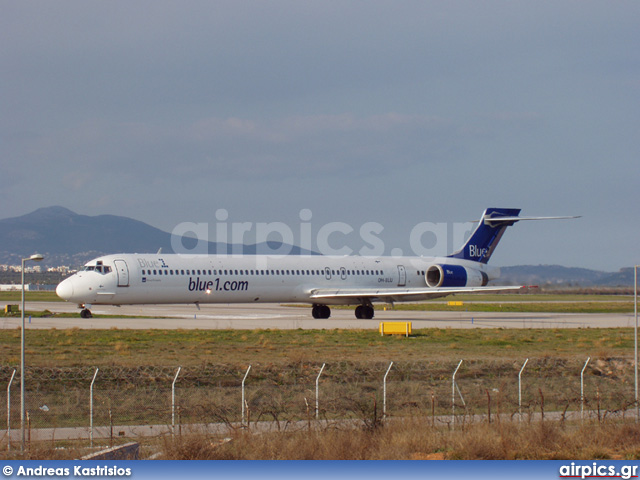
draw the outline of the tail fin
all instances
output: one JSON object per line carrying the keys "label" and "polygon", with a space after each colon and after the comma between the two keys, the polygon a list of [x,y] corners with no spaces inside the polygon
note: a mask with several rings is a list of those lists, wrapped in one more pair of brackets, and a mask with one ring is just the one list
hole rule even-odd
{"label": "tail fin", "polygon": [[529,217],[519,217],[520,209],[496,208],[488,208],[484,212],[478,225],[466,243],[460,250],[448,257],[469,260],[487,264],[494,250],[501,238],[506,228],[519,221],[526,220],[542,220],[571,219],[580,218],[580,216]]}
{"label": "tail fin", "polygon": [[458,251],[448,257],[476,261],[482,263],[487,263],[507,227],[524,218],[519,218],[520,209],[497,208],[487,208],[484,212],[476,228],[471,235],[464,246]]}

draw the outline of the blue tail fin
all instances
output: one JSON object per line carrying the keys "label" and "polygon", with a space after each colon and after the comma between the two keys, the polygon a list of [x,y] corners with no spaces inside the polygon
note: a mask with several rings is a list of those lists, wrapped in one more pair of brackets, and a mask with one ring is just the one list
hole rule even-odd
{"label": "blue tail fin", "polygon": [[465,245],[458,251],[448,257],[475,261],[482,263],[487,263],[507,227],[512,225],[519,220],[517,217],[520,213],[520,209],[495,208],[488,208],[484,212],[478,225],[469,238]]}

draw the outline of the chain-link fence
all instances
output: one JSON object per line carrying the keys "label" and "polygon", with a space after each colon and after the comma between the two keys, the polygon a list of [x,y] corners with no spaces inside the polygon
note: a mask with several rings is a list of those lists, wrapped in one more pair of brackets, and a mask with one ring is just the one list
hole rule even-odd
{"label": "chain-link fence", "polygon": [[[246,414],[246,422],[270,421],[282,425],[316,418],[316,398],[319,418],[326,421],[349,419],[375,420],[381,416],[384,401],[387,416],[446,416],[451,414],[454,401],[456,415],[502,415],[521,419],[552,412],[572,412],[605,421],[626,416],[629,410],[635,414],[633,362],[626,358],[593,359],[583,373],[584,396],[581,396],[581,373],[585,361],[544,357],[530,359],[521,377],[520,396],[518,376],[524,361],[488,360],[465,360],[452,383],[452,375],[458,363],[443,361],[394,363],[387,377],[386,396],[383,400],[383,379],[390,366],[389,362],[349,362],[327,363],[319,377],[323,362],[268,365],[253,365],[248,375],[246,366],[209,364],[196,367],[174,367],[144,366],[133,368],[109,366],[72,368],[28,368],[25,375],[26,409],[29,429],[59,429],[67,427],[113,427],[130,426],[182,426],[220,423],[236,429]],[[0,368],[0,384],[5,386],[0,395],[6,418],[14,432],[13,440],[20,426],[20,372],[16,367],[4,366]],[[242,382],[246,374],[244,400],[242,405]],[[9,389],[9,383],[14,371],[18,371]],[[6,430],[1,437],[5,443],[8,439]]]}

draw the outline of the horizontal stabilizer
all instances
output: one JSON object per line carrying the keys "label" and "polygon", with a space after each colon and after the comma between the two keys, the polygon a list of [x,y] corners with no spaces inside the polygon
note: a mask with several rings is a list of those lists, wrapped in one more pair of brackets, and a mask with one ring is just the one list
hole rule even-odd
{"label": "horizontal stabilizer", "polygon": [[545,220],[568,219],[572,219],[581,218],[581,216],[562,216],[540,217],[521,217],[513,216],[511,217],[494,217],[496,218],[489,217],[485,217],[483,220],[485,224],[490,226],[494,226],[501,223],[507,223],[520,221],[525,220]]}

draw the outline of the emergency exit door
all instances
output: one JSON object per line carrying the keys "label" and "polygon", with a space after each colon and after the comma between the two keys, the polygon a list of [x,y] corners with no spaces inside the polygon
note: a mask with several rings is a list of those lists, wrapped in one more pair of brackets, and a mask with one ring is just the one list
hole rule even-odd
{"label": "emergency exit door", "polygon": [[398,265],[398,286],[406,286],[406,270],[404,266],[400,265]]}

